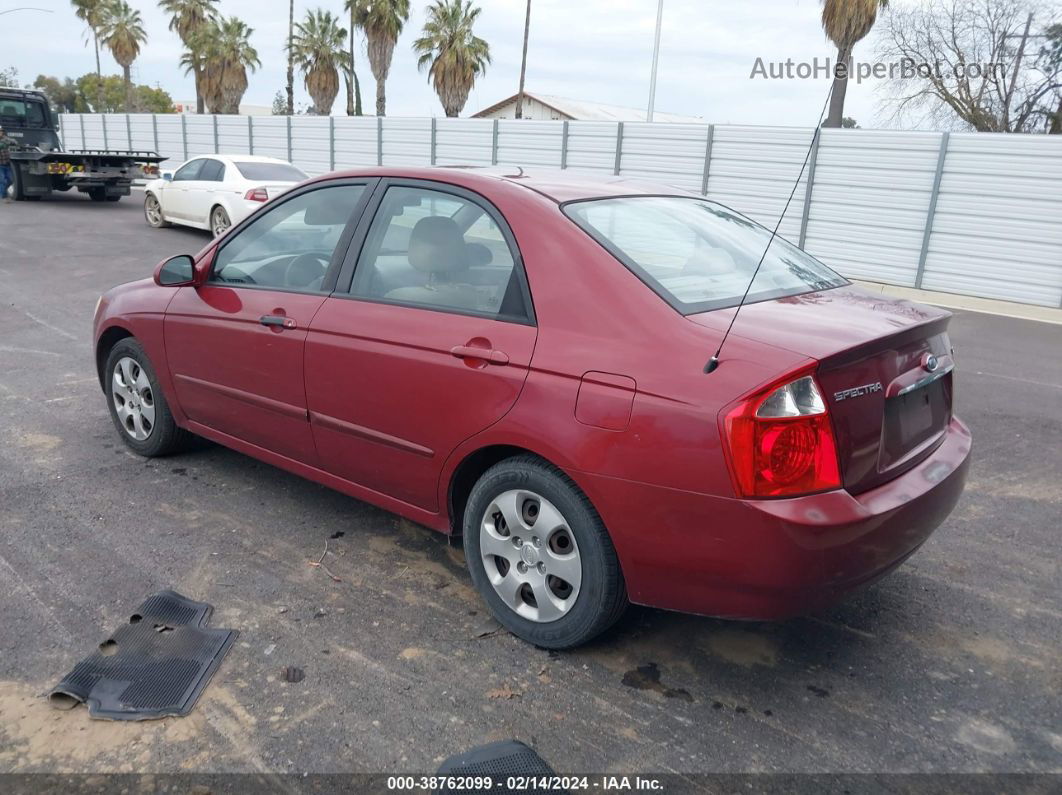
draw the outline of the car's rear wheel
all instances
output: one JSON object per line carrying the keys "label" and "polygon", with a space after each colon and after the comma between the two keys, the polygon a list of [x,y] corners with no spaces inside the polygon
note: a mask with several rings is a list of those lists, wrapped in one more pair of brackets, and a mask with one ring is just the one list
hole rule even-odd
{"label": "car's rear wheel", "polygon": [[210,218],[210,225],[211,231],[214,237],[218,237],[226,232],[232,226],[231,221],[227,212],[223,207],[217,206],[212,210]]}
{"label": "car's rear wheel", "polygon": [[618,559],[604,524],[588,499],[562,471],[533,456],[519,456],[502,462],[489,469],[474,486],[465,509],[464,538],[466,557],[472,579],[496,619],[517,636],[540,647],[556,649],[569,648],[585,643],[608,628],[620,617],[627,604],[627,594]]}
{"label": "car's rear wheel", "polygon": [[119,341],[109,353],[105,367],[105,385],[112,419],[123,441],[134,452],[147,457],[162,456],[183,450],[191,435],[177,426],[169,409],[150,362],[141,345],[133,338],[126,338]]}
{"label": "car's rear wheel", "polygon": [[145,198],[144,210],[146,222],[153,228],[160,228],[170,226],[169,222],[164,219],[160,201],[154,194],[148,193]]}

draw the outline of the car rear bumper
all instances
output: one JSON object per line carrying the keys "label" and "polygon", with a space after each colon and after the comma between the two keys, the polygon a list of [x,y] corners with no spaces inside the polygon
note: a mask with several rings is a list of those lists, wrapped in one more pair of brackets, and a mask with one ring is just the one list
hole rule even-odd
{"label": "car rear bumper", "polygon": [[613,537],[632,601],[641,604],[715,616],[751,619],[780,619],[825,607],[849,592],[888,573],[916,551],[954,508],[964,488],[971,449],[971,433],[961,421],[953,419],[940,446],[927,460],[905,474],[873,490],[857,495],[841,490],[793,499],[752,501],[722,498],[585,474],[581,476]]}

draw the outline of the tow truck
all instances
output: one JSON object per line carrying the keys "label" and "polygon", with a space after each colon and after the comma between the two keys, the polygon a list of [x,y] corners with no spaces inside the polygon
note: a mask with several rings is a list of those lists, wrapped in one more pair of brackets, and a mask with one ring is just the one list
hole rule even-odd
{"label": "tow truck", "polygon": [[75,188],[97,202],[115,202],[130,194],[133,180],[157,178],[158,164],[166,159],[151,151],[126,151],[83,149],[65,151],[59,138],[56,118],[43,92],[3,87],[0,91],[0,126],[12,140],[11,161],[13,183],[11,189],[16,200],[36,200],[54,191],[66,191]]}

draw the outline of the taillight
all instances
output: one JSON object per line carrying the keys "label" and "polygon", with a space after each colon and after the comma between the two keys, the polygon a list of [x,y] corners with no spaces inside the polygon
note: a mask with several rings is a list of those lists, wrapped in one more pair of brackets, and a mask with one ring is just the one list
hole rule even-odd
{"label": "taillight", "polygon": [[808,374],[780,386],[775,385],[742,401],[726,414],[725,427],[732,473],[738,495],[745,498],[789,497],[835,489],[841,487],[835,438],[825,403],[814,377]]}
{"label": "taillight", "polygon": [[268,194],[266,188],[256,188],[247,191],[244,197],[245,200],[259,202],[264,202],[268,201]]}

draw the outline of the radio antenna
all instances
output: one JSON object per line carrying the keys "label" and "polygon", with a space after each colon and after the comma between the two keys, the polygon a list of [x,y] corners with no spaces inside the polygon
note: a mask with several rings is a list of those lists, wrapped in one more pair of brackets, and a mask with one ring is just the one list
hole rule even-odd
{"label": "radio antenna", "polygon": [[809,146],[799,173],[786,203],[742,297],[733,315],[716,351],[704,368],[705,374],[710,374],[718,368],[720,362],[719,358],[723,347],[743,306],[770,249],[778,234],[780,227],[784,220],[808,165],[811,155],[822,132],[822,125],[832,95],[835,82],[831,82],[830,88],[818,120],[812,140]]}

